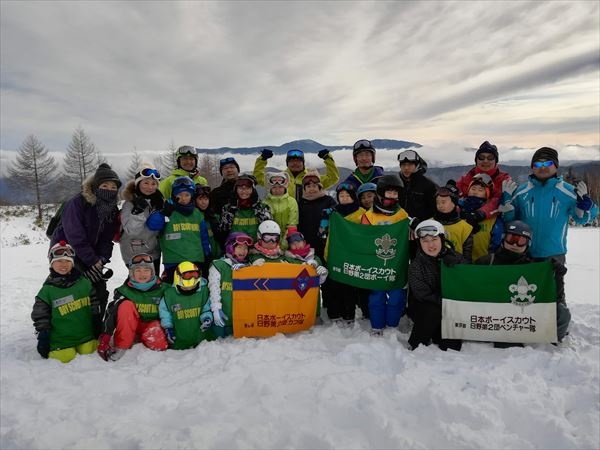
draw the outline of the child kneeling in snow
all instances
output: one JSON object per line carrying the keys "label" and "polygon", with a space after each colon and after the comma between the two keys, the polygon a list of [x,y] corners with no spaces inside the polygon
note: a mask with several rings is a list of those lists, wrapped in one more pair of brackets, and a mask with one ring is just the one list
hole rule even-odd
{"label": "child kneeling in snow", "polygon": [[129,269],[129,276],[121,286],[114,290],[114,299],[107,308],[103,328],[103,332],[99,338],[98,354],[106,361],[115,361],[121,358],[127,350],[131,348],[136,340],[141,340],[144,346],[152,350],[166,350],[168,346],[165,335],[160,325],[158,307],[165,291],[169,286],[161,281],[155,274],[155,265],[152,256],[144,252],[133,256],[128,265]]}
{"label": "child kneeling in snow", "polygon": [[212,339],[214,335],[209,332],[213,322],[213,317],[211,312],[206,279],[201,277],[200,268],[191,262],[185,261],[175,267],[174,278],[174,285],[165,291],[159,306],[159,312],[161,325],[164,329],[170,349],[186,349],[196,347],[201,341]]}
{"label": "child kneeling in snow", "polygon": [[213,332],[219,337],[225,337],[233,334],[232,311],[232,302],[233,296],[232,287],[233,271],[249,265],[248,253],[253,243],[252,238],[247,234],[243,232],[231,232],[225,242],[225,256],[212,262],[209,272],[208,281],[210,305],[214,320]]}
{"label": "child kneeling in snow", "polygon": [[96,302],[96,296],[90,281],[81,274],[74,266],[75,250],[64,241],[60,241],[49,249],[50,273],[36,297],[31,315],[37,334],[37,351],[44,358],[56,359],[67,364],[79,354],[89,354],[94,352],[97,346],[92,323],[92,307]]}

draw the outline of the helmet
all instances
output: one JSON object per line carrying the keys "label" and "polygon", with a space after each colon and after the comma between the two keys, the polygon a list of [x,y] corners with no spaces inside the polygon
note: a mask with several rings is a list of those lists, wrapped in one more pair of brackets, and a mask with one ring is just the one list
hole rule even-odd
{"label": "helmet", "polygon": [[174,199],[182,192],[187,192],[194,198],[196,191],[196,187],[194,181],[190,178],[186,176],[182,176],[175,179],[172,184],[172,198]]}
{"label": "helmet", "polygon": [[198,151],[195,147],[187,145],[183,145],[178,148],[176,152],[176,158],[178,161],[180,157],[188,155],[195,157],[197,161]]}
{"label": "helmet", "polygon": [[174,285],[179,287],[186,288],[192,288],[200,283],[201,276],[200,270],[196,265],[190,262],[186,261],[179,264],[176,268],[174,275]]}
{"label": "helmet", "polygon": [[487,197],[489,199],[493,192],[493,180],[488,174],[484,173],[479,173],[474,175],[469,185],[469,190],[472,185],[479,185],[485,188]]}
{"label": "helmet", "polygon": [[234,255],[234,249],[236,245],[245,245],[250,248],[253,244],[253,239],[247,234],[243,232],[231,232],[227,237],[225,243],[225,254],[232,256]]}
{"label": "helmet", "polygon": [[129,262],[128,266],[129,268],[129,274],[130,278],[133,278],[135,268],[140,267],[146,267],[151,269],[152,273],[152,279],[155,275],[155,268],[153,262],[153,257],[149,254],[144,253],[140,253],[134,255]]}
{"label": "helmet", "polygon": [[426,236],[445,236],[445,231],[443,225],[439,222],[430,218],[419,223],[415,229],[415,233],[418,238],[422,238]]}
{"label": "helmet", "polygon": [[295,158],[299,159],[303,162],[305,161],[304,152],[300,150],[296,149],[292,149],[287,152],[286,157],[286,165],[291,159]]}
{"label": "helmet", "polygon": [[531,228],[524,222],[518,220],[514,220],[505,224],[504,231],[505,234],[510,234],[527,237],[530,241],[533,234]]}
{"label": "helmet", "polygon": [[281,230],[279,225],[275,221],[271,220],[265,220],[259,224],[257,234],[258,238],[261,239],[263,235],[268,234],[277,235],[281,235]]}
{"label": "helmet", "polygon": [[404,183],[398,175],[394,174],[384,175],[379,178],[377,184],[377,188],[376,193],[383,199],[385,191],[391,188],[399,191],[404,187]]}
{"label": "helmet", "polygon": [[356,155],[364,151],[368,151],[372,153],[373,164],[374,162],[375,164],[376,150],[373,145],[370,141],[365,139],[360,140],[356,141],[353,147],[353,159],[356,164]]}
{"label": "helmet", "polygon": [[358,188],[357,192],[358,198],[361,195],[366,192],[377,192],[377,185],[373,183],[369,182],[361,184]]}

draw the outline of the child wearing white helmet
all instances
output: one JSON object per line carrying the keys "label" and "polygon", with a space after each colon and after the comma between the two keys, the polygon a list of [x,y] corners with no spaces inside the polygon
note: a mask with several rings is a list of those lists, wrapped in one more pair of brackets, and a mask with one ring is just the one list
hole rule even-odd
{"label": "child wearing white helmet", "polygon": [[261,265],[267,262],[288,262],[280,246],[281,230],[278,224],[272,220],[266,220],[258,225],[257,236],[257,241],[250,253],[250,260],[253,265]]}

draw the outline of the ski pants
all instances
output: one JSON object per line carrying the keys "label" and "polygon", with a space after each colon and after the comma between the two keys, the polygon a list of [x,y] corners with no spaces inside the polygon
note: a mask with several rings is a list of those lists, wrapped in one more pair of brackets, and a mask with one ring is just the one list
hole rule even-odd
{"label": "ski pants", "polygon": [[74,347],[65,348],[57,350],[50,351],[48,358],[58,360],[64,363],[68,363],[75,358],[77,354],[90,354],[95,352],[98,346],[98,342],[95,338],[91,340],[81,344]]}
{"label": "ski pants", "polygon": [[168,344],[159,320],[154,320],[147,322],[142,321],[136,308],[134,303],[129,300],[123,300],[118,307],[117,322],[114,337],[114,343],[117,348],[124,349],[130,349],[138,337],[145,346],[152,350],[167,350]]}
{"label": "ski pants", "polygon": [[416,301],[411,304],[412,321],[414,322],[412,331],[408,341],[413,350],[421,344],[428,346],[431,342],[438,344],[439,348],[445,351],[449,348],[455,350],[460,351],[462,346],[462,341],[455,339],[442,339],[441,334],[441,330],[442,310],[441,305],[434,304],[430,302]]}
{"label": "ski pants", "polygon": [[354,320],[357,299],[356,294],[356,288],[347,284],[332,280],[327,280],[329,297],[328,301],[327,314],[330,320],[342,318],[345,320]]}
{"label": "ski pants", "polygon": [[369,318],[373,329],[382,329],[386,327],[397,327],[406,305],[407,293],[407,289],[394,289],[389,291],[382,291],[378,290],[372,291],[369,297]]}

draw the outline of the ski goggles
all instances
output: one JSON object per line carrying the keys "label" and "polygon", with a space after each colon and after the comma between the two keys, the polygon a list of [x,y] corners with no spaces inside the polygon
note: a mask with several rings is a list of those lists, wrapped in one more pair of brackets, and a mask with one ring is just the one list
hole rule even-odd
{"label": "ski goggles", "polygon": [[63,247],[59,247],[51,249],[50,248],[49,255],[51,259],[54,259],[60,257],[71,257],[71,258],[75,256],[75,252],[74,251],[71,247],[65,247],[67,246]]}
{"label": "ski goggles", "polygon": [[247,236],[237,236],[235,239],[234,243],[237,245],[244,245],[248,247],[250,247],[253,245],[253,241],[251,237]]}
{"label": "ski goggles", "polygon": [[286,182],[285,178],[284,178],[280,176],[274,176],[269,179],[269,184],[273,186],[280,186],[285,187]]}
{"label": "ski goggles", "polygon": [[297,242],[301,242],[306,240],[302,234],[302,233],[297,232],[292,234],[287,238],[288,243],[291,244]]}
{"label": "ski goggles", "polygon": [[130,262],[130,264],[151,263],[153,263],[153,259],[151,255],[144,253],[140,254],[138,254],[133,256]]}
{"label": "ski goggles", "polygon": [[355,190],[354,184],[353,186],[352,184],[345,182],[341,182],[336,188],[336,192],[345,191],[350,192],[354,192]]}
{"label": "ski goggles", "polygon": [[199,271],[189,271],[185,272],[180,274],[180,275],[182,279],[187,280],[191,280],[195,279],[200,278],[200,274]]}
{"label": "ski goggles", "polygon": [[407,162],[416,162],[418,161],[418,157],[417,153],[413,150],[408,150],[401,152],[398,156],[398,160],[400,163]]}
{"label": "ski goggles", "polygon": [[194,181],[187,177],[180,177],[176,179],[175,179],[172,185],[172,187],[176,187],[185,186],[194,187],[194,191],[195,190],[195,186]]}
{"label": "ski goggles", "polygon": [[419,228],[416,233],[418,238],[423,238],[429,236],[435,237],[440,235],[441,233],[439,229],[437,227],[433,226],[426,226]]}
{"label": "ski goggles", "polygon": [[198,155],[198,151],[195,147],[191,146],[183,146],[178,148],[177,153],[178,156],[187,155],[197,156]]}
{"label": "ski goggles", "polygon": [[278,234],[272,234],[268,233],[270,234],[265,234],[261,235],[260,239],[265,242],[278,242],[280,239],[280,235]]}
{"label": "ski goggles", "polygon": [[364,139],[356,142],[353,147],[353,150],[357,151],[358,150],[365,149],[369,150],[370,149],[374,149],[373,145],[372,144],[369,140]]}
{"label": "ski goggles", "polygon": [[147,178],[151,177],[158,181],[162,178],[158,170],[150,168],[145,168],[140,171],[140,175],[145,178]]}
{"label": "ski goggles", "polygon": [[555,164],[553,163],[555,162],[548,160],[550,161],[537,161],[532,164],[532,167],[535,168],[550,167]]}
{"label": "ski goggles", "polygon": [[485,153],[480,153],[477,157],[478,160],[481,161],[493,161],[495,160],[495,156],[492,154],[487,154],[487,157]]}
{"label": "ski goggles", "polygon": [[287,158],[297,158],[304,159],[304,154],[302,151],[298,150],[291,150],[287,152]]}
{"label": "ski goggles", "polygon": [[219,165],[222,166],[229,164],[236,164],[236,162],[235,158],[231,157],[227,157],[219,160]]}
{"label": "ski goggles", "polygon": [[471,184],[476,182],[482,184],[483,184],[487,187],[491,186],[493,184],[492,179],[488,174],[483,173],[479,173],[474,176],[473,177]]}
{"label": "ski goggles", "polygon": [[505,236],[504,240],[507,244],[514,245],[521,247],[523,247],[527,245],[529,240],[527,237],[510,233]]}

